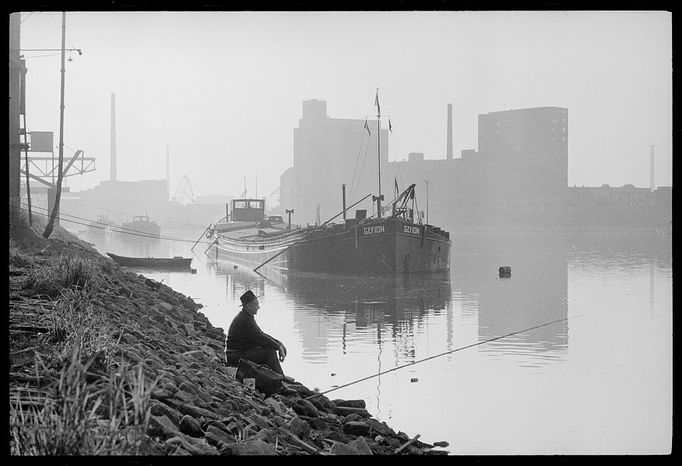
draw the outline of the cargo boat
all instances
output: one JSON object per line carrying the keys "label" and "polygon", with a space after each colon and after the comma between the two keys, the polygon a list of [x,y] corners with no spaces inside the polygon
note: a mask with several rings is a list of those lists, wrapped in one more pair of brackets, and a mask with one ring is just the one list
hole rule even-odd
{"label": "cargo boat", "polygon": [[[371,196],[377,205],[375,216],[366,217],[366,210],[356,210],[355,218],[346,219],[345,213],[368,196],[346,209],[345,192],[343,202],[344,210],[321,225],[294,228],[288,223],[273,223],[265,216],[264,199],[233,199],[231,217],[207,227],[206,236],[213,241],[205,251],[211,259],[231,261],[253,267],[255,271],[266,265],[282,269],[321,273],[353,275],[384,275],[414,273],[444,272],[450,270],[450,252],[451,242],[449,233],[436,226],[423,223],[422,218],[415,210],[415,184],[411,185],[382,208],[381,182],[379,178],[379,196]],[[340,214],[345,214],[342,223],[331,223]],[[376,123],[380,124],[380,114],[378,110]]]}

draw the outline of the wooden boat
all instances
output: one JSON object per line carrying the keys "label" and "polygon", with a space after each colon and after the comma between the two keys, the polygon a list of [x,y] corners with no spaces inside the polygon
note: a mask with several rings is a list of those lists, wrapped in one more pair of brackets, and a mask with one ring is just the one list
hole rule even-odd
{"label": "wooden boat", "polygon": [[180,269],[190,269],[192,258],[184,258],[180,256],[175,256],[171,258],[137,257],[120,256],[112,253],[107,253],[108,256],[118,264],[126,267],[149,268]]}
{"label": "wooden boat", "polygon": [[[377,202],[376,217],[366,217],[366,210],[356,210],[355,219],[344,219],[342,223],[330,223],[335,217],[320,225],[296,228],[282,222],[277,224],[267,221],[264,215],[264,200],[248,199],[234,199],[230,221],[208,226],[206,236],[213,241],[206,251],[209,256],[218,260],[226,260],[251,266],[256,270],[267,264],[276,268],[309,272],[350,275],[384,275],[448,271],[450,267],[450,252],[451,242],[449,233],[436,226],[423,223],[423,219],[415,208],[415,184],[411,185],[386,205],[382,206],[381,184],[379,179],[379,195],[372,198]],[[343,210],[338,216],[347,211],[344,190]],[[381,119],[378,113],[377,122]]]}

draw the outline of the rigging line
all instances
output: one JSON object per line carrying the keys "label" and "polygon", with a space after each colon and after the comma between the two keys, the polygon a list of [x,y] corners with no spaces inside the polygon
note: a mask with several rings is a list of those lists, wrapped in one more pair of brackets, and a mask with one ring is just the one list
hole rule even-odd
{"label": "rigging line", "polygon": [[356,175],[361,152],[363,143],[364,141],[364,129],[363,127],[360,143],[356,157],[354,169],[349,192],[349,201],[352,200],[352,193],[355,182]]}
{"label": "rigging line", "polygon": [[[398,170],[398,177],[400,178],[400,182],[403,187],[405,184],[403,179],[402,172],[400,166],[400,161],[394,161],[394,163],[396,163]],[[391,133],[393,140],[396,140],[397,139],[395,135],[391,132]],[[396,146],[398,145],[396,141],[395,147]]]}
{"label": "rigging line", "polygon": [[581,317],[582,313],[577,315],[563,318],[548,322],[510,333],[461,347],[416,361],[365,377],[340,386],[335,387],[326,391],[314,394],[305,398],[308,399],[323,395],[325,394],[369,379],[375,377],[423,362],[466,349],[477,346],[511,336],[517,334],[529,331],[567,320],[576,317]]}
{"label": "rigging line", "polygon": [[[357,181],[358,183],[358,187],[359,189],[361,178],[362,180],[362,172],[364,169],[365,164],[368,150],[369,148],[369,140],[365,149],[365,150],[359,172]],[[349,201],[352,201],[352,197],[353,187],[352,185],[351,188],[349,197]]]}

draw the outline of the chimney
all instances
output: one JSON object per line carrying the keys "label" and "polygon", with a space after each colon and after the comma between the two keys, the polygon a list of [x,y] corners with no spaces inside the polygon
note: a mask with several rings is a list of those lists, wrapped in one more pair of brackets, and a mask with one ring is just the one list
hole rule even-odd
{"label": "chimney", "polygon": [[448,103],[447,108],[447,159],[450,160],[453,158],[452,135],[452,104]]}
{"label": "chimney", "polygon": [[110,181],[117,181],[117,174],[116,167],[117,169],[116,156],[116,135],[115,112],[115,95],[113,92],[111,95],[111,131],[110,166]]}
{"label": "chimney", "polygon": [[170,170],[170,160],[169,149],[169,145],[167,145],[166,162],[166,176],[167,188],[168,196],[170,196],[170,180],[169,176]]}
{"label": "chimney", "polygon": [[650,145],[650,190],[652,193],[655,189],[654,180],[654,149],[655,145]]}

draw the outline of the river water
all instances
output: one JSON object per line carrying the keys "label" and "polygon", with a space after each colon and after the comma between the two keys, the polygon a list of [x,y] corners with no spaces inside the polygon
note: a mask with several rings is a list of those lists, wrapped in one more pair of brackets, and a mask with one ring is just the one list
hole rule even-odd
{"label": "river water", "polygon": [[[263,330],[284,342],[289,351],[283,369],[306,386],[324,391],[330,399],[364,399],[373,417],[426,442],[447,441],[451,455],[668,454],[672,447],[672,236],[632,231],[590,231],[480,232],[452,233],[451,272],[443,275],[389,279],[325,276],[276,272],[265,267],[256,272],[230,263],[213,263],[203,254],[207,246],[203,241],[192,248],[202,230],[163,231],[164,240],[134,240],[113,234],[80,237],[94,243],[99,251],[138,256],[192,256],[195,272],[135,271],[166,284],[204,305],[202,311],[214,325],[226,330],[239,308],[239,296],[250,288],[260,297],[261,307],[256,319]],[[511,278],[499,278],[498,267],[511,266]]]}

